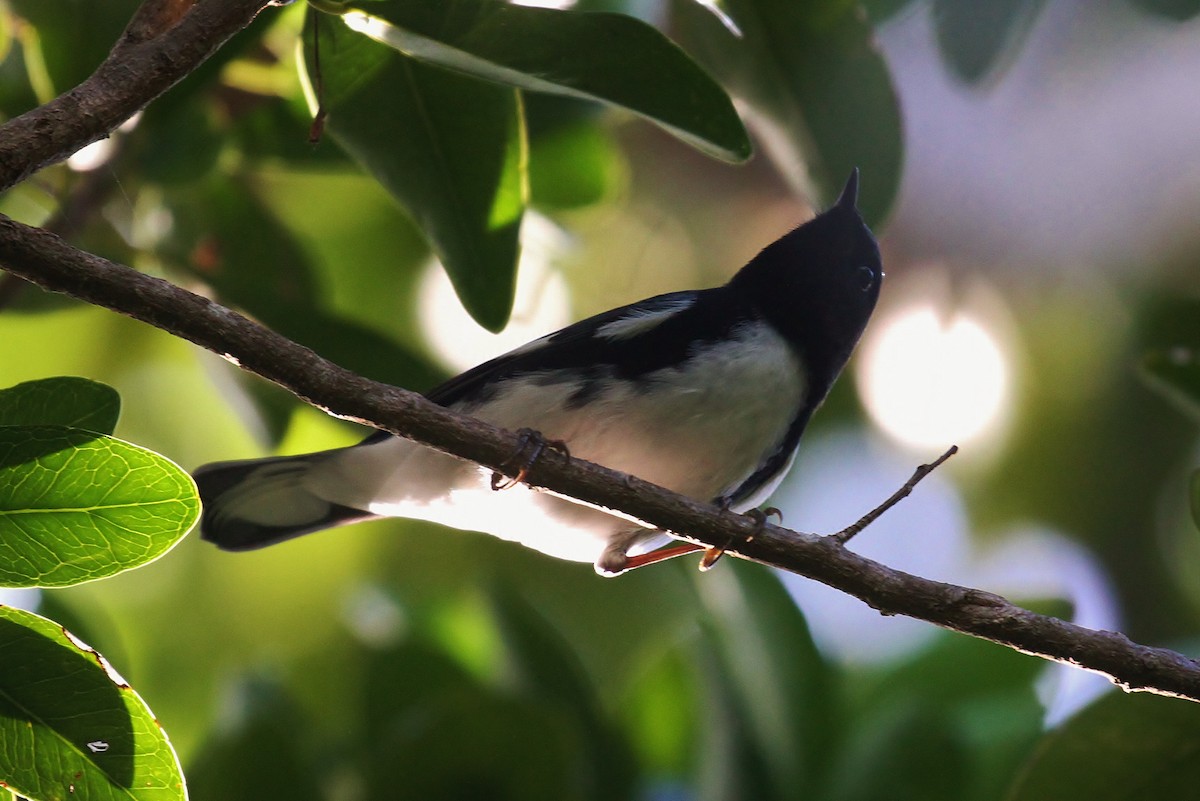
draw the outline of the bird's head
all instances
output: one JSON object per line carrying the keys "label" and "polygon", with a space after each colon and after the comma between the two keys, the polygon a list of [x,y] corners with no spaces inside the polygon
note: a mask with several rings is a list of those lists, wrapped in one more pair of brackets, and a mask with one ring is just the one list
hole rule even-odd
{"label": "bird's head", "polygon": [[747,294],[750,302],[798,350],[814,380],[826,379],[830,384],[853,350],[878,300],[884,274],[878,245],[857,210],[858,170],[853,170],[838,200],[832,207],[765,248],[731,280],[730,287]]}

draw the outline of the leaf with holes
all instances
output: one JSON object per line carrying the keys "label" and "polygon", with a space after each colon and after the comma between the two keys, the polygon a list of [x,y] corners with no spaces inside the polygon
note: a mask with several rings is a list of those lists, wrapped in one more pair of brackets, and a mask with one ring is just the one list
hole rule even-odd
{"label": "leaf with holes", "polygon": [[76,801],[175,801],[187,798],[180,766],[169,740],[144,702],[96,651],[82,643],[55,622],[26,611],[0,606],[0,655],[4,665],[0,681],[0,785],[30,800],[69,799]]}
{"label": "leaf with holes", "polygon": [[162,456],[114,438],[84,430],[59,426],[0,426],[0,587],[66,586],[106,577],[156,559],[176,544],[195,522],[201,509],[194,483],[186,473]]}

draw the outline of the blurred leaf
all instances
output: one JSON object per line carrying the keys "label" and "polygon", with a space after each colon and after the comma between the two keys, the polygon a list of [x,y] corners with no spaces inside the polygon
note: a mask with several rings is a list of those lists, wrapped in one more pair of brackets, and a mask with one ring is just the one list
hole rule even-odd
{"label": "blurred leaf", "polygon": [[902,163],[902,132],[898,103],[885,62],[875,45],[874,32],[854,3],[831,0],[798,3],[793,0],[728,0],[728,9],[745,34],[736,38],[708,13],[688,0],[676,0],[674,7],[680,41],[740,99],[748,105],[768,153],[790,183],[797,189],[816,187],[818,198],[826,205],[835,198],[853,167],[859,167],[863,175],[859,206],[869,225],[876,226],[885,218],[898,188]]}
{"label": "blurred leaf", "polygon": [[769,798],[802,797],[815,788],[829,764],[831,748],[839,728],[836,710],[838,703],[830,671],[814,645],[802,614],[773,573],[759,566],[730,560],[730,564],[696,578],[696,588],[706,613],[707,634],[721,670],[727,677],[735,721],[740,720],[758,758],[762,760],[763,774],[755,778],[763,787],[750,797]]}
{"label": "blurred leaf", "polygon": [[698,692],[696,676],[687,654],[681,648],[672,648],[639,673],[619,706],[635,751],[645,772],[650,775],[660,774],[682,776],[691,765],[697,753],[698,732],[700,727],[700,702],[709,700]]}
{"label": "blurred leaf", "polygon": [[200,102],[179,104],[170,115],[164,114],[154,125],[139,126],[136,139],[138,146],[134,155],[147,180],[162,183],[184,183],[199,180],[213,171],[223,143],[212,118],[208,104]]}
{"label": "blurred leaf", "polygon": [[362,24],[349,17],[346,23],[412,57],[482,79],[537,92],[546,92],[600,101],[627,109],[652,121],[703,152],[726,161],[739,162],[749,158],[752,146],[727,94],[680,49],[653,27],[626,15],[521,6],[495,0],[462,0],[450,5],[432,4],[419,0],[352,0],[347,6],[385,21]]}
{"label": "blurred leaf", "polygon": [[236,719],[217,727],[189,767],[189,797],[195,801],[260,801],[277,798],[292,801],[321,801],[325,796],[320,790],[313,757],[304,746],[309,726],[300,709],[282,688],[262,679],[244,678],[232,689],[236,699],[227,706],[236,710]]}
{"label": "blurred leaf", "polygon": [[84,378],[64,376],[25,382],[0,391],[0,426],[33,425],[51,425],[73,427],[108,435],[113,431],[120,413],[120,395],[110,386]]}
{"label": "blurred leaf", "polygon": [[911,701],[892,706],[885,714],[874,716],[858,737],[840,755],[840,763],[832,786],[827,797],[839,801],[875,801],[882,798],[891,801],[962,801],[968,790],[967,750],[943,713]]}
{"label": "blurred leaf", "polygon": [[0,586],[64,586],[106,577],[156,559],[176,544],[197,520],[200,506],[194,483],[187,474],[164,457],[122,441],[88,431],[58,426],[0,426]]}
{"label": "blurred leaf", "polygon": [[[984,640],[943,632],[930,648],[898,666],[872,673],[857,694],[853,719],[854,734],[842,755],[839,783],[852,797],[861,797],[885,779],[873,769],[882,756],[877,751],[916,749],[918,753],[909,753],[912,763],[907,770],[887,762],[909,789],[928,781],[942,796],[964,800],[1001,798],[1017,768],[1023,763],[1042,733],[1044,710],[1033,688],[1048,666],[1045,661]],[[921,773],[928,767],[922,745],[889,744],[879,732],[888,729],[903,741],[905,728],[914,740],[925,737],[945,747],[950,763],[945,777],[926,777]],[[1069,619],[1070,607],[1060,603],[1039,602],[1025,607]],[[872,780],[857,776],[863,765],[872,765]]]}
{"label": "blurred leaf", "polygon": [[423,708],[437,704],[439,698],[464,692],[475,692],[477,683],[464,668],[444,651],[419,639],[414,639],[392,648],[370,652],[363,684],[362,714],[370,747],[374,749],[397,719],[420,715]]}
{"label": "blurred leaf", "polygon": [[1200,705],[1190,701],[1149,695],[1116,693],[1104,696],[1045,737],[1009,795],[1007,801],[1034,801],[1069,798],[1086,798],[1092,801],[1125,801],[1193,797],[1200,782]]}
{"label": "blurred leaf", "polygon": [[[29,57],[27,40],[36,36],[36,32],[8,27],[7,34],[10,39],[10,45],[4,59],[0,61],[0,118],[8,119],[38,105],[39,99],[30,83],[26,61]],[[5,12],[0,12],[0,19],[9,17]],[[12,20],[6,19],[11,26]]]}
{"label": "blurred leaf", "polygon": [[[504,327],[512,307],[519,242],[518,237],[526,196],[526,141],[518,92],[424,65],[359,35],[322,14],[311,15],[304,60],[311,84],[322,86],[329,131],[341,146],[396,197],[422,227],[445,267],[465,308],[483,326],[495,332]],[[312,28],[320,30],[320,74],[315,75]]]}
{"label": "blurred leaf", "polygon": [[618,183],[620,172],[618,151],[610,137],[594,125],[583,123],[558,128],[534,140],[532,144],[529,175],[532,201],[537,206],[554,209],[572,209],[600,202],[613,193]]}
{"label": "blurred leaf", "polygon": [[912,0],[864,0],[862,4],[871,22],[877,25],[884,22],[912,5]]}
{"label": "blurred leaf", "polygon": [[976,83],[996,71],[1002,60],[1010,60],[1032,27],[1044,5],[1044,0],[992,0],[986,3],[962,3],[955,0],[934,0],[933,13],[937,38],[942,56],[953,74],[968,84]]}
{"label": "blurred leaf", "polygon": [[883,704],[889,696],[900,694],[905,697],[922,696],[925,704],[951,708],[988,696],[1026,696],[1029,701],[1036,704],[1031,688],[1035,680],[1047,666],[1045,660],[1024,654],[1007,647],[981,639],[954,634],[941,634],[931,647],[921,652],[912,659],[878,675],[866,697],[866,705]]}
{"label": "blurred leaf", "polygon": [[268,164],[275,160],[281,160],[308,168],[336,168],[349,167],[352,163],[343,150],[325,139],[315,144],[309,141],[310,120],[292,104],[281,99],[269,99],[238,115],[226,140],[235,143],[241,155],[257,165]]}
{"label": "blurred leaf", "polygon": [[1200,469],[1192,474],[1190,485],[1190,502],[1189,504],[1194,522],[1198,529],[1200,529]]}
{"label": "blurred leaf", "polygon": [[626,743],[602,716],[597,695],[576,655],[562,637],[537,610],[510,588],[502,586],[493,593],[493,602],[500,631],[506,645],[511,668],[524,695],[541,701],[573,720],[585,739],[584,752],[588,757],[587,764],[578,765],[581,776],[585,776],[586,797],[600,801],[632,797],[635,781],[634,761]]}
{"label": "blurred leaf", "polygon": [[9,0],[8,4],[37,30],[45,65],[55,93],[61,93],[77,85],[90,75],[108,54],[140,4],[140,0],[107,0],[101,3],[90,0]]}
{"label": "blurred leaf", "polygon": [[344,367],[376,380],[404,386],[428,387],[440,380],[441,374],[429,361],[362,325],[327,312],[319,304],[321,295],[308,254],[291,233],[268,212],[247,182],[214,177],[196,192],[172,196],[181,218],[164,249],[165,256],[214,287],[222,301],[246,310],[271,328]]}
{"label": "blurred leaf", "polygon": [[301,309],[295,309],[272,319],[272,326],[293,340],[315,350],[328,359],[363,376],[382,382],[419,390],[431,388],[445,378],[444,372],[431,364],[428,359],[364,326],[323,312],[312,312],[305,314]]}
{"label": "blurred leaf", "polygon": [[1174,403],[1183,411],[1200,420],[1200,353],[1190,347],[1180,346],[1167,350],[1150,352],[1144,356],[1141,366],[1141,372],[1148,385],[1155,389]]}
{"label": "blurred leaf", "polygon": [[1134,6],[1146,12],[1181,22],[1188,20],[1200,13],[1200,0],[1130,0]]}
{"label": "blurred leaf", "polygon": [[541,704],[520,702],[475,689],[462,688],[424,700],[409,714],[396,717],[374,744],[376,757],[371,761],[366,798],[397,798],[397,787],[403,787],[403,797],[418,799],[520,799],[524,801],[581,801],[587,797],[581,763],[588,757],[576,730]]}
{"label": "blurred leaf", "polygon": [[[172,120],[177,118],[177,113],[190,107],[201,107],[209,104],[210,98],[201,95],[206,90],[222,88],[220,77],[232,61],[264,51],[261,40],[281,15],[263,11],[251,23],[228,39],[225,43],[170,89],[146,108],[139,126],[146,126],[152,130],[162,125],[170,125]],[[307,131],[305,126],[296,130],[297,139],[306,140]],[[227,95],[220,101],[216,105],[228,104],[231,98]],[[215,91],[211,99],[217,98]]]}
{"label": "blurred leaf", "polygon": [[99,654],[74,638],[58,624],[31,613],[0,606],[0,650],[5,654],[5,668],[0,674],[0,780],[15,792],[33,799],[78,799],[82,801],[162,801],[187,798],[179,765],[165,733],[146,705]]}

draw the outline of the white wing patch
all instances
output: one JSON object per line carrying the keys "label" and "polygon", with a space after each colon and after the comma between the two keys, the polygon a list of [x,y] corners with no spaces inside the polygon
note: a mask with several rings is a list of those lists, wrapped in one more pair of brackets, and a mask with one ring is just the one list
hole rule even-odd
{"label": "white wing patch", "polygon": [[635,337],[661,324],[671,317],[689,308],[694,303],[694,298],[689,297],[673,301],[662,307],[651,310],[635,310],[628,315],[599,327],[594,335],[611,340],[621,340]]}

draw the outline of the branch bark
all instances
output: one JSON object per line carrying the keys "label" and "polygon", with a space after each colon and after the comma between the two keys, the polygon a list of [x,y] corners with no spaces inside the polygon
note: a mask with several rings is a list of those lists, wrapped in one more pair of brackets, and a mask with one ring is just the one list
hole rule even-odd
{"label": "branch bark", "polygon": [[145,0],[109,56],[86,81],[48,103],[15,118],[0,127],[0,192],[13,186],[45,167],[67,158],[82,147],[104,137],[200,65],[230,37],[248,25],[272,0]]}
{"label": "branch bark", "polygon": [[[648,524],[681,534],[684,538],[819,581],[861,599],[884,614],[902,614],[1047,658],[1107,675],[1119,686],[1200,701],[1200,663],[1170,650],[1139,645],[1119,633],[1095,631],[1025,610],[992,593],[913,576],[857,555],[834,538],[801,533],[726,512],[591,463],[547,458],[534,465],[528,483],[632,516]],[[384,429],[498,470],[517,448],[517,436],[434,405],[417,394],[367,380],[213,302],[165,282],[75,248],[56,235],[0,216],[0,263],[8,271],[41,286],[136,318],[222,355],[330,413]],[[182,0],[148,0],[137,19],[164,21],[156,34],[146,25],[127,35],[93,77],[73,91],[0,127],[0,186],[7,187],[106,134],[203,61],[219,44],[254,18],[268,0],[200,0],[187,10]]]}

